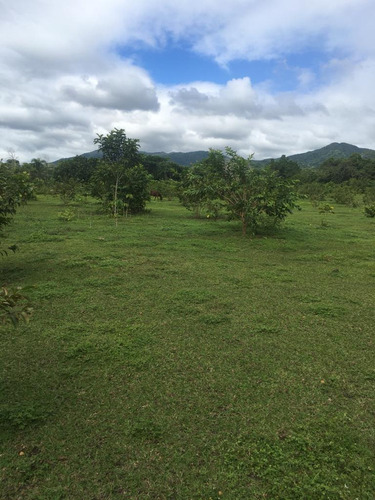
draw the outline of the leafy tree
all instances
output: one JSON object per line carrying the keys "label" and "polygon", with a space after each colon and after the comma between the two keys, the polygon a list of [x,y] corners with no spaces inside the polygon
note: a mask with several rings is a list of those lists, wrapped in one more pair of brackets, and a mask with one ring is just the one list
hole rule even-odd
{"label": "leafy tree", "polygon": [[353,154],[347,158],[330,158],[323,162],[317,171],[318,175],[319,181],[325,183],[332,182],[336,184],[340,184],[355,179],[375,179],[375,160],[364,158],[359,154]]}
{"label": "leafy tree", "polygon": [[164,198],[171,200],[179,195],[180,182],[176,180],[172,179],[168,179],[166,180],[160,180],[150,181],[150,191],[154,190],[159,192],[162,196]]}
{"label": "leafy tree", "polygon": [[211,175],[207,167],[207,163],[203,161],[203,162],[197,164],[188,171],[183,179],[179,193],[180,202],[189,210],[193,211],[195,217],[198,218],[200,216],[203,209],[210,210],[210,206],[215,198],[216,194],[215,186]]}
{"label": "leafy tree", "polygon": [[99,135],[93,142],[98,145],[103,157],[98,166],[93,177],[93,195],[102,199],[106,206],[110,208],[115,217],[117,217],[120,209],[136,213],[144,210],[146,202],[149,198],[147,186],[149,178],[147,173],[140,163],[139,146],[139,140],[127,138],[124,129],[114,129],[107,136]]}
{"label": "leafy tree", "polygon": [[334,187],[331,192],[331,196],[334,201],[339,204],[342,204],[353,207],[359,206],[356,200],[356,192],[347,184],[339,184]]}
{"label": "leafy tree", "polygon": [[176,180],[180,180],[183,173],[186,169],[186,167],[183,167],[167,158],[160,156],[155,155],[141,154],[141,162],[144,167],[149,174],[152,175],[153,179],[160,181],[162,180],[166,181],[171,179]]}
{"label": "leafy tree", "polygon": [[375,204],[370,205],[366,206],[365,205],[364,210],[365,216],[372,218],[374,218],[375,216]]}
{"label": "leafy tree", "polygon": [[[19,165],[14,162],[8,162],[4,163],[0,161],[0,233],[4,226],[10,223],[12,217],[16,212],[17,207],[32,197],[33,191],[33,186],[30,182],[29,175],[25,172],[16,172]],[[27,298],[20,293],[20,289],[14,290],[10,290],[4,286],[0,289],[0,322],[4,323],[9,320],[15,327],[20,320],[28,321],[32,311],[30,304]],[[0,255],[6,255],[8,249],[15,252],[17,246],[13,245],[5,249],[0,248]]]}
{"label": "leafy tree", "polygon": [[62,200],[64,204],[74,201],[78,195],[87,196],[91,191],[91,181],[98,165],[99,160],[96,158],[88,158],[81,156],[77,156],[70,159],[60,161],[54,171],[53,176],[55,182],[54,185],[54,189],[55,193],[60,194]]}
{"label": "leafy tree", "polygon": [[97,166],[99,161],[97,158],[87,158],[83,156],[77,156],[73,158],[60,161],[54,170],[53,175],[54,180],[58,182],[65,182],[72,179],[84,184],[89,184]]}
{"label": "leafy tree", "polygon": [[251,168],[251,156],[247,159],[240,156],[230,148],[226,148],[227,160],[224,167],[220,164],[217,188],[219,197],[223,201],[231,219],[240,219],[242,224],[242,234],[246,234],[248,227],[253,234],[266,220],[274,225],[282,221],[292,210],[296,205],[297,196],[294,182],[280,177],[269,169],[257,170]]}
{"label": "leafy tree", "polygon": [[301,169],[298,163],[288,158],[283,154],[279,160],[271,160],[269,167],[271,171],[275,172],[280,176],[287,179],[294,178],[300,173]]}
{"label": "leafy tree", "polygon": [[7,163],[0,162],[0,230],[7,224],[8,224],[15,213],[18,206],[30,200],[34,195],[34,187],[30,180],[30,175],[26,172],[17,172],[17,164],[6,162]]}
{"label": "leafy tree", "polygon": [[230,219],[239,219],[242,224],[242,232],[245,236],[248,228],[254,233],[266,222],[276,224],[283,220],[296,204],[297,195],[294,181],[282,178],[275,172],[269,169],[261,170],[251,168],[251,156],[247,159],[243,158],[230,148],[226,148],[224,153],[218,150],[211,149],[207,158],[193,168],[187,175],[183,187],[181,199],[184,205],[198,213],[202,206],[207,207],[211,206],[224,208]]}

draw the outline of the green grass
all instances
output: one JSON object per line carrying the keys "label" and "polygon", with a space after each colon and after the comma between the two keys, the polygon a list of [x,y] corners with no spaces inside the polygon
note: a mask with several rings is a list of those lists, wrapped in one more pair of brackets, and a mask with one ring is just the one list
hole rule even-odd
{"label": "green grass", "polygon": [[32,286],[28,293],[35,310],[31,323],[15,328],[1,326],[0,422],[1,426],[0,495],[1,499],[266,499],[371,499],[375,498],[374,465],[374,349],[375,223],[358,210],[335,206],[335,214],[322,215],[308,204],[289,218],[277,233],[243,238],[237,222],[195,220],[176,202],[151,202],[149,214],[121,220],[116,228],[112,219],[96,214],[94,204],[75,208],[78,217],[67,223],[57,217],[65,209],[52,197],[42,197],[19,210],[12,225],[6,229],[5,243],[18,244],[20,251],[1,260],[1,282],[14,286]]}

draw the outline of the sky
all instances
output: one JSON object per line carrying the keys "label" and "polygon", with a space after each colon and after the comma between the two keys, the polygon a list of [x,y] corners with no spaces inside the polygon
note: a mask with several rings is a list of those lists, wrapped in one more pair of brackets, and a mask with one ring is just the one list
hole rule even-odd
{"label": "sky", "polygon": [[22,163],[37,158],[51,161],[95,150],[94,140],[97,134],[108,134],[114,127],[124,129],[128,138],[139,139],[141,150],[149,152],[195,151],[229,146],[244,156],[254,154],[254,160],[299,153],[319,148],[334,142],[345,142],[375,150],[375,0],[233,0],[226,2],[211,0],[67,0],[0,0],[0,158],[17,157]]}

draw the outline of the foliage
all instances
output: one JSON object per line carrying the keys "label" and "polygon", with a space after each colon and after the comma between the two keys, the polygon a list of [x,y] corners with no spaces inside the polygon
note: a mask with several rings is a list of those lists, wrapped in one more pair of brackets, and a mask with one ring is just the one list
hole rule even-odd
{"label": "foliage", "polygon": [[150,190],[154,190],[159,192],[165,198],[169,200],[178,197],[179,193],[180,186],[180,182],[173,179],[168,179],[166,180],[162,180],[150,181]]}
{"label": "foliage", "polygon": [[179,180],[181,179],[181,176],[186,169],[177,163],[176,163],[165,157],[154,155],[145,154],[141,154],[141,162],[146,170],[156,181]]}
{"label": "foliage", "polygon": [[149,194],[148,187],[149,177],[146,171],[140,163],[139,148],[139,140],[126,138],[125,130],[116,128],[106,135],[99,135],[94,141],[95,144],[99,144],[99,151],[101,151],[103,158],[99,163],[92,178],[93,189],[92,194],[101,199],[105,207],[109,208],[116,218],[126,206],[126,212],[138,213],[144,210],[146,203],[149,198]]}
{"label": "foliage", "polygon": [[54,170],[53,177],[56,182],[66,182],[73,179],[80,183],[85,184],[89,183],[94,172],[98,164],[99,160],[95,158],[88,158],[81,156],[77,156],[73,158],[60,161]]}
{"label": "foliage", "polygon": [[359,148],[353,145],[345,143],[333,143],[313,151],[310,151],[305,153],[292,155],[288,158],[302,166],[311,167],[318,167],[327,160],[333,159],[344,160],[353,155],[359,155],[366,159],[375,159],[375,151],[364,148]]}
{"label": "foliage", "polygon": [[319,213],[334,213],[334,207],[328,203],[321,205],[318,207]]}
{"label": "foliage", "polygon": [[53,174],[54,184],[54,192],[59,194],[64,204],[68,204],[73,201],[74,201],[80,196],[88,196],[91,192],[91,181],[98,165],[99,160],[95,158],[87,158],[83,156],[77,156],[70,159],[60,161],[56,167]]}
{"label": "foliage", "polygon": [[127,211],[134,213],[142,212],[145,208],[146,202],[150,197],[148,188],[150,179],[144,168],[140,165],[124,168],[113,166],[103,161],[99,165],[93,177],[93,188],[92,192],[93,196],[101,199],[104,207],[116,217],[127,207]]}
{"label": "foliage", "polygon": [[75,201],[78,196],[82,195],[87,196],[87,187],[73,178],[70,178],[63,181],[55,182],[54,189],[54,194],[59,194],[62,201],[65,205],[67,205],[72,202]]}
{"label": "foliage", "polygon": [[140,159],[139,154],[139,140],[127,138],[124,130],[115,128],[106,135],[100,134],[94,139],[94,143],[99,145],[98,149],[102,154],[103,159],[106,163],[118,168],[124,167],[124,166],[129,168],[138,164]]}
{"label": "foliage", "polygon": [[357,207],[359,203],[356,191],[348,184],[341,184],[335,186],[331,191],[331,196],[334,201],[339,204],[343,204],[352,207]]}
{"label": "foliage", "polygon": [[371,204],[375,203],[375,184],[366,187],[363,194],[363,202],[366,204]]}
{"label": "foliage", "polygon": [[327,190],[325,186],[320,183],[314,181],[310,183],[305,183],[298,186],[298,192],[301,196],[306,198],[310,200],[311,204],[315,207],[317,207],[319,203],[325,200],[327,196]]}
{"label": "foliage", "polygon": [[216,217],[222,207],[231,219],[239,219],[242,223],[242,231],[245,235],[249,227],[253,234],[265,223],[279,224],[296,205],[297,196],[294,182],[283,178],[270,169],[258,170],[251,168],[251,157],[247,159],[243,158],[230,148],[225,149],[226,154],[218,150],[211,150],[208,158],[194,168],[187,175],[183,184],[181,198],[182,203],[188,208],[193,210],[198,217],[203,206],[208,212],[214,208],[214,216]]}
{"label": "foliage", "polygon": [[20,287],[14,290],[11,290],[3,286],[0,291],[0,322],[5,323],[9,321],[16,327],[20,321],[28,322],[33,311],[29,299],[21,293],[21,289]]}
{"label": "foliage", "polygon": [[272,221],[274,225],[280,223],[296,205],[297,196],[294,187],[294,182],[280,178],[276,173],[269,170],[258,171],[250,168],[248,161],[240,157],[233,151],[227,148],[226,153],[230,157],[223,174],[223,182],[219,189],[220,196],[224,201],[231,218],[241,219],[243,235],[250,228],[251,232],[255,233],[265,220]]}
{"label": "foliage", "polygon": [[280,176],[287,179],[294,178],[301,172],[301,168],[298,163],[288,158],[283,154],[279,160],[271,160],[269,167],[271,171],[274,171]]}
{"label": "foliage", "polygon": [[30,181],[33,183],[36,193],[41,194],[49,192],[52,186],[52,181],[53,167],[49,166],[46,161],[39,158],[33,158],[30,162],[24,163],[18,167],[18,171],[22,171],[28,173],[30,177]]}
{"label": "foliage", "polygon": [[206,162],[202,162],[195,165],[186,173],[180,187],[178,195],[181,203],[189,210],[193,211],[195,217],[198,218],[201,214],[202,210],[206,210],[207,214],[209,211],[209,206],[216,197],[215,186],[208,170]]}
{"label": "foliage", "polygon": [[366,216],[371,218],[375,217],[375,204],[373,204],[364,207],[364,211]]}
{"label": "foliage", "polygon": [[18,172],[11,164],[0,162],[0,230],[10,222],[11,218],[15,213],[18,206],[25,203],[34,197],[34,187],[30,180],[30,175],[26,172]]}
{"label": "foliage", "polygon": [[341,184],[352,179],[375,179],[375,159],[365,158],[358,154],[353,154],[348,158],[329,158],[321,164],[317,171],[319,182],[326,183],[332,182],[336,184]]}
{"label": "foliage", "polygon": [[150,199],[149,188],[150,177],[142,165],[136,165],[126,170],[122,185],[119,191],[120,199],[124,200],[124,202],[128,204],[128,209],[130,213],[139,213],[144,211],[146,206],[146,202]]}
{"label": "foliage", "polygon": [[72,210],[68,208],[62,212],[59,212],[58,215],[58,219],[65,222],[69,222],[73,220],[76,216],[75,212]]}

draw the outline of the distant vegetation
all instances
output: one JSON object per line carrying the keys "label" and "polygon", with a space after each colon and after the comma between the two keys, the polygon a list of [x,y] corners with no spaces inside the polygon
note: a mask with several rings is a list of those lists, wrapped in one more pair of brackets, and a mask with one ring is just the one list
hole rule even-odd
{"label": "distant vegetation", "polygon": [[[162,152],[154,152],[152,153],[140,151],[141,154],[146,157],[148,156],[162,158],[180,166],[190,166],[197,162],[201,161],[207,158],[209,153],[208,151],[179,152],[172,152],[168,153]],[[99,150],[95,150],[87,153],[83,153],[81,156],[87,158],[93,158],[98,159],[102,158],[102,154]],[[58,163],[65,159],[61,159],[53,163]]]}
{"label": "distant vegetation", "polygon": [[[234,215],[233,206],[224,201],[224,191],[219,187],[221,182],[233,191],[233,177],[220,178],[219,169],[224,172],[237,162],[237,167],[242,161],[240,156],[218,151],[167,154],[159,153],[155,155],[140,152],[138,139],[129,139],[123,130],[115,129],[106,136],[100,136],[94,140],[99,146],[98,150],[49,165],[38,158],[21,165],[13,157],[2,164],[2,189],[10,193],[7,206],[3,194],[0,221],[9,221],[18,204],[25,201],[26,194],[22,190],[31,189],[33,193],[57,193],[66,204],[92,196],[100,200],[103,208],[116,216],[139,213],[144,210],[152,189],[168,200],[178,196],[184,205],[198,214],[214,218],[225,215],[239,218],[248,225],[250,220],[263,219],[265,214],[270,215],[269,220],[282,220],[293,205],[289,199],[288,208],[280,217],[271,216],[271,209],[258,200],[276,195],[275,187],[272,194],[255,194],[260,187],[252,189],[257,198],[258,216],[251,215],[238,205]],[[251,173],[254,182],[270,184],[271,177],[280,184],[289,186],[316,205],[324,201],[355,206],[363,205],[366,216],[371,216],[375,202],[375,151],[346,144],[334,143],[316,151],[259,162],[249,161],[244,171]],[[14,183],[26,182],[15,197],[11,195],[9,179]],[[237,181],[243,184],[249,182],[239,172]],[[195,163],[189,167],[180,165],[191,161]],[[117,152],[107,152],[113,147]]]}
{"label": "distant vegetation", "polygon": [[[345,143],[332,143],[319,149],[304,153],[291,155],[287,156],[288,159],[296,163],[301,167],[318,167],[325,161],[331,158],[340,159],[345,159],[354,154],[359,155],[367,159],[375,159],[375,150],[364,148],[360,148],[356,146]],[[266,166],[272,160],[271,158],[257,161],[253,163],[260,166]]]}
{"label": "distant vegetation", "polygon": [[[296,163],[301,167],[318,167],[326,160],[332,158],[342,159],[347,158],[353,154],[359,154],[364,158],[375,159],[375,150],[364,148],[360,148],[354,145],[343,143],[332,143],[322,148],[304,153],[292,155],[285,157]],[[153,153],[141,152],[144,155],[156,156],[169,159],[169,160],[182,166],[190,166],[207,158],[210,151],[194,151],[192,152],[173,152],[169,153],[161,152]],[[263,167],[269,164],[270,162],[280,160],[275,158],[270,158],[261,160],[252,160],[253,166]],[[101,158],[101,151],[96,150],[86,153],[80,155],[87,158]],[[57,160],[55,164],[63,160]]]}

